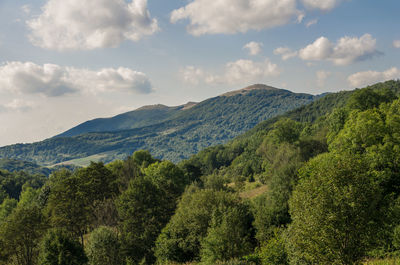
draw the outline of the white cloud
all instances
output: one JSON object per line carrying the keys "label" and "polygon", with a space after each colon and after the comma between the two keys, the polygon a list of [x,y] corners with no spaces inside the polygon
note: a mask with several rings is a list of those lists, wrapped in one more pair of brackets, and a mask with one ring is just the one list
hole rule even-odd
{"label": "white cloud", "polygon": [[326,80],[330,75],[331,73],[330,72],[321,70],[322,71],[317,71],[316,74],[317,80],[317,84],[319,88],[323,88],[325,85]]}
{"label": "white cloud", "polygon": [[243,84],[260,81],[260,79],[268,77],[274,77],[280,75],[281,71],[277,65],[273,63],[268,59],[260,62],[249,60],[242,59],[232,62],[228,62],[225,66],[222,74],[207,72],[202,69],[191,66],[186,67],[185,69],[180,71],[181,79],[187,83],[196,85],[200,83],[215,84]]}
{"label": "white cloud", "polygon": [[26,14],[30,14],[31,12],[31,6],[27,4],[28,5],[23,5],[21,8],[24,13]]}
{"label": "white cloud", "polygon": [[274,52],[275,55],[280,55],[282,59],[283,60],[287,60],[291,58],[296,57],[298,53],[297,51],[292,51],[290,48],[286,47],[279,47],[275,49]]}
{"label": "white cloud", "polygon": [[327,11],[331,10],[337,6],[341,1],[342,0],[302,0],[302,1],[306,8],[311,9],[318,9],[323,11]]}
{"label": "white cloud", "polygon": [[400,40],[394,40],[393,43],[393,47],[398,48],[400,48]]}
{"label": "white cloud", "polygon": [[325,37],[318,38],[315,42],[307,46],[299,51],[299,57],[304,60],[311,60],[315,61],[328,60],[332,62],[337,65],[347,65],[355,62],[364,60],[372,57],[381,53],[376,50],[376,39],[373,39],[370,34],[365,34],[359,38],[355,37],[350,37],[346,36],[339,39],[335,45]]}
{"label": "white cloud", "polygon": [[180,20],[189,19],[190,23],[187,28],[188,32],[193,35],[197,36],[205,34],[232,34],[240,32],[244,33],[250,30],[259,30],[271,28],[289,23],[291,20],[303,15],[305,15],[296,8],[296,0],[193,0],[185,6],[175,10],[171,14],[170,19],[173,24]]}
{"label": "white cloud", "polygon": [[44,48],[62,51],[67,50],[88,50],[98,48],[111,47],[115,47],[125,40],[137,41],[147,35],[151,35],[159,29],[157,20],[151,17],[147,7],[147,0],[134,0],[128,3],[123,0],[56,0],[49,0],[42,9],[43,13],[38,17],[27,22],[28,27],[31,29],[30,40],[35,45]]}
{"label": "white cloud", "polygon": [[0,67],[0,87],[18,94],[40,94],[51,97],[59,96],[80,91],[86,91],[94,93],[110,90],[130,91],[141,93],[150,93],[152,88],[149,80],[145,74],[126,68],[121,67],[117,69],[109,68],[102,69],[99,71],[94,71],[69,67],[64,67],[53,64],[38,65],[31,62],[9,62]]}
{"label": "white cloud", "polygon": [[266,61],[260,62],[255,62],[251,60],[238,60],[234,62],[231,62],[226,65],[226,71],[224,79],[229,83],[237,83],[245,81],[246,82],[254,81],[260,79],[264,77],[274,76],[278,76],[281,72],[277,65],[269,61],[269,59],[264,60]]}
{"label": "white cloud", "polygon": [[360,72],[350,75],[347,80],[349,84],[353,87],[362,87],[373,84],[379,82],[381,82],[393,79],[400,79],[400,69],[396,68],[397,67],[393,67],[383,72],[373,71],[368,71]]}
{"label": "white cloud", "polygon": [[309,27],[318,23],[318,19],[314,19],[309,21],[305,24],[308,29]]}
{"label": "white cloud", "polygon": [[182,79],[185,83],[188,83],[193,85],[197,85],[201,82],[204,81],[205,75],[204,71],[202,69],[194,67],[195,66],[188,66],[183,69],[180,70],[179,73]]}
{"label": "white cloud", "polygon": [[252,42],[247,43],[243,48],[248,50],[248,51],[250,55],[258,55],[262,50],[262,48],[263,44],[261,43],[252,41]]}

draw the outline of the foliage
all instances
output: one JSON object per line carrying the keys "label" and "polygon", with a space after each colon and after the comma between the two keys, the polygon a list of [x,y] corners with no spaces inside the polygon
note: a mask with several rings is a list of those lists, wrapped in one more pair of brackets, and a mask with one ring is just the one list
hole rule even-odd
{"label": "foliage", "polygon": [[45,219],[37,205],[33,204],[28,206],[20,205],[0,224],[0,259],[10,263],[14,263],[20,265],[34,265],[37,257],[37,247],[40,239],[45,228]]}
{"label": "foliage", "polygon": [[66,232],[62,230],[50,230],[44,238],[42,243],[40,252],[39,265],[80,265],[87,264],[87,258],[82,247],[79,242],[75,240]]}
{"label": "foliage", "polygon": [[18,200],[21,192],[24,186],[27,187],[31,187],[35,189],[40,188],[46,182],[46,177],[42,175],[31,175],[22,171],[12,173],[4,170],[0,170],[0,198],[2,200],[1,191],[5,194],[4,198],[5,197],[13,198]]}
{"label": "foliage", "polygon": [[[158,260],[161,263],[168,261],[185,262],[199,259],[201,254],[202,244],[205,246],[204,255],[208,252],[213,252],[215,256],[213,258],[221,258],[220,250],[231,248],[231,255],[238,255],[240,251],[232,247],[230,243],[241,241],[243,244],[244,252],[248,251],[248,245],[251,241],[252,237],[251,232],[248,236],[241,239],[237,237],[249,228],[248,217],[244,217],[249,215],[239,198],[235,195],[227,191],[201,190],[195,187],[190,187],[184,194],[178,205],[176,212],[162,232],[157,240],[155,253]],[[227,227],[237,220],[238,216],[244,216],[236,226],[232,227]],[[229,238],[215,238],[219,235],[224,235]],[[219,250],[213,248],[216,243],[223,245],[218,245]],[[221,257],[224,259],[229,257]],[[229,230],[234,228],[234,231]]]}
{"label": "foliage", "polygon": [[143,260],[147,264],[154,262],[153,249],[155,241],[162,228],[165,226],[175,210],[177,199],[183,191],[184,187],[186,183],[183,172],[171,162],[164,161],[154,163],[144,170],[144,176],[136,177],[130,184],[128,189],[122,193],[117,202],[119,216],[121,220],[120,225],[120,229],[122,234],[123,250],[125,254],[135,262],[139,262]]}
{"label": "foliage", "polygon": [[249,211],[245,205],[238,205],[238,207],[224,209],[224,207],[215,209],[213,213],[209,228],[208,227],[207,236],[201,241],[201,259],[206,264],[214,264],[218,261],[227,261],[233,258],[241,257],[251,252],[253,248],[252,243],[251,223],[252,219],[250,215]]}
{"label": "foliage", "polygon": [[368,163],[359,156],[354,156],[330,154],[324,154],[314,159],[300,172],[301,181],[296,188],[290,201],[290,213],[293,221],[289,228],[289,251],[293,264],[311,264],[315,263],[332,264],[352,264],[359,261],[371,247],[375,240],[375,236],[382,226],[382,214],[379,207],[382,191],[377,184],[376,176],[368,172]]}
{"label": "foliage", "polygon": [[6,170],[10,172],[14,172],[23,171],[31,175],[36,175],[34,174],[49,176],[51,172],[50,168],[43,167],[31,162],[24,161],[13,159],[5,158],[1,158],[0,161],[0,168]]}
{"label": "foliage", "polygon": [[94,265],[118,265],[123,264],[121,252],[121,246],[118,237],[116,233],[113,229],[105,227],[99,227],[92,232],[89,239],[85,249],[89,260],[89,264]]}
{"label": "foliage", "polygon": [[261,264],[266,265],[288,265],[289,263],[288,256],[286,250],[285,242],[284,240],[284,236],[281,231],[277,230],[274,231],[274,236],[269,239],[266,244],[261,247],[259,251],[260,261],[261,259]]}

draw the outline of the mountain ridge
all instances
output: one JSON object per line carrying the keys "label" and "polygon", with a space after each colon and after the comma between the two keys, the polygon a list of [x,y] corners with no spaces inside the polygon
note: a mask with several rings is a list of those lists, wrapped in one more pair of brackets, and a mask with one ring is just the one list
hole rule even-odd
{"label": "mountain ridge", "polygon": [[[32,144],[22,144],[12,145],[0,148],[0,157],[6,157],[30,161],[42,165],[50,166],[64,162],[75,161],[79,164],[87,157],[97,157],[106,162],[118,158],[122,159],[136,150],[141,149],[146,149],[159,158],[175,161],[179,161],[188,157],[209,146],[224,143],[244,132],[252,128],[260,122],[307,104],[319,97],[303,93],[294,93],[290,91],[281,89],[259,89],[255,86],[250,86],[251,89],[242,90],[246,93],[237,93],[228,97],[222,95],[207,99],[182,110],[183,106],[171,107],[158,106],[143,110],[137,110],[115,116],[111,123],[106,119],[99,119],[95,120],[97,128],[101,128],[96,132],[86,132],[79,134],[83,127],[78,130],[74,127],[66,133]],[[79,125],[91,127],[90,121]]]}

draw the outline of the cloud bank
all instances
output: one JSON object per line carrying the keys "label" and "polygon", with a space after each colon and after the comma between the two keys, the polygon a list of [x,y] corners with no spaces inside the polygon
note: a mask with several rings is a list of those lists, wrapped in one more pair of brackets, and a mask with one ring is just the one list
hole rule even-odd
{"label": "cloud bank", "polygon": [[38,17],[27,22],[27,24],[31,31],[30,40],[34,45],[47,49],[62,51],[69,50],[89,50],[99,48],[112,47],[116,47],[125,40],[137,41],[148,35],[152,35],[159,30],[157,20],[151,17],[147,7],[147,0],[134,0],[128,3],[123,0],[49,0],[42,9],[43,13]]}
{"label": "cloud bank", "polygon": [[180,70],[180,76],[184,82],[194,85],[201,83],[212,84],[232,84],[230,85],[247,83],[255,81],[260,81],[260,79],[267,77],[274,77],[280,75],[281,71],[277,65],[273,63],[268,59],[258,62],[257,61],[240,59],[236,61],[227,63],[224,68],[222,74],[211,73],[199,68],[192,66],[188,66]]}
{"label": "cloud bank", "polygon": [[279,47],[275,49],[274,52],[275,55],[280,55],[282,59],[283,60],[287,60],[291,58],[295,57],[299,54],[298,53],[297,51],[292,51],[290,48],[286,47]]}
{"label": "cloud bank", "polygon": [[296,8],[296,0],[193,0],[185,6],[175,10],[171,14],[170,19],[173,24],[181,20],[189,20],[190,22],[187,28],[188,32],[193,35],[198,36],[206,34],[232,34],[240,32],[243,33],[252,30],[261,30],[283,25],[300,16],[302,16],[302,12]]}
{"label": "cloud bank", "polygon": [[365,34],[359,38],[346,36],[339,39],[337,43],[333,43],[325,37],[321,37],[316,40],[315,41],[299,51],[299,57],[304,60],[311,61],[320,61],[327,60],[332,62],[336,65],[347,65],[359,61],[366,60],[381,53],[376,49],[376,40],[369,34]]}
{"label": "cloud bank", "polygon": [[386,69],[388,70],[382,72],[376,71],[368,71],[360,72],[350,75],[347,80],[349,84],[353,87],[365,87],[365,86],[380,82],[387,81],[393,79],[400,79],[400,69],[396,68],[397,67],[393,67],[389,69]]}
{"label": "cloud bank", "polygon": [[96,71],[71,67],[64,67],[53,64],[38,65],[31,62],[8,62],[0,68],[0,89],[5,89],[16,94],[39,94],[50,97],[56,97],[81,91],[95,93],[109,91],[120,91],[142,93],[150,93],[153,89],[150,81],[144,73],[139,72],[126,68],[107,68]]}

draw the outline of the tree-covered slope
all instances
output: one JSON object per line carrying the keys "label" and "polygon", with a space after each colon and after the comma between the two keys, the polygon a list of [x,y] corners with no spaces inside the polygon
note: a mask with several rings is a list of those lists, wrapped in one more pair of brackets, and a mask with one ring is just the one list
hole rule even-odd
{"label": "tree-covered slope", "polygon": [[[343,91],[326,95],[307,105],[305,105],[259,123],[251,129],[242,134],[225,144],[214,146],[207,148],[193,156],[188,160],[182,162],[190,165],[198,167],[202,174],[210,174],[221,168],[233,176],[249,177],[255,175],[260,174],[264,171],[262,159],[259,150],[263,143],[265,136],[276,127],[276,123],[280,120],[288,119],[309,125],[303,130],[313,131],[317,131],[317,138],[326,138],[326,120],[328,115],[332,113],[334,109],[342,108],[350,104],[356,104],[351,102],[355,98],[363,96],[362,91],[370,90],[393,95],[393,98],[400,93],[400,81],[386,81],[388,82],[379,83],[360,90],[358,89],[351,91]],[[356,100],[359,102],[363,102],[367,105],[375,104],[367,97]],[[356,96],[351,96],[356,92]]]}
{"label": "tree-covered slope", "polygon": [[109,161],[116,158],[122,158],[140,149],[148,149],[155,157],[177,161],[186,158],[209,146],[224,143],[250,129],[261,122],[314,101],[318,97],[307,94],[299,94],[262,85],[255,85],[247,88],[229,93],[203,101],[190,108],[184,108],[180,110],[171,117],[162,122],[127,130],[112,131],[112,127],[105,132],[86,133],[71,137],[56,137],[32,144],[22,144],[12,145],[0,148],[0,157],[15,158],[35,162],[45,166],[71,160],[84,158],[89,156],[98,155],[104,161]]}
{"label": "tree-covered slope", "polygon": [[100,118],[88,121],[87,121],[60,134],[55,137],[63,137],[74,136],[86,133],[95,132],[115,131],[122,130],[132,129],[151,125],[159,123],[168,119],[175,115],[176,113],[185,108],[185,105],[174,107],[170,107],[163,105],[154,105],[152,106],[145,106],[136,110],[128,112],[109,118]]}
{"label": "tree-covered slope", "polygon": [[26,171],[25,172],[33,175],[36,174],[44,175],[48,176],[51,172],[51,170],[47,168],[43,167],[31,162],[24,161],[13,159],[3,158],[1,159],[0,160],[0,169],[6,170],[10,172]]}

